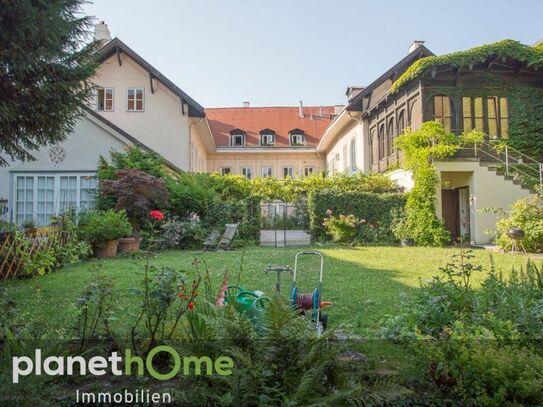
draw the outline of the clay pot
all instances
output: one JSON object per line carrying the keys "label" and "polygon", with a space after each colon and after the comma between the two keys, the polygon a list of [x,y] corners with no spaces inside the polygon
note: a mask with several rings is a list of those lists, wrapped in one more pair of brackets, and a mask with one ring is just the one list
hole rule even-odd
{"label": "clay pot", "polygon": [[118,252],[120,253],[131,254],[136,253],[140,250],[141,238],[129,237],[127,238],[121,238],[117,241],[119,242],[118,247]]}
{"label": "clay pot", "polygon": [[118,240],[110,240],[108,241],[98,242],[93,245],[94,253],[97,258],[108,258],[115,257],[117,253]]}

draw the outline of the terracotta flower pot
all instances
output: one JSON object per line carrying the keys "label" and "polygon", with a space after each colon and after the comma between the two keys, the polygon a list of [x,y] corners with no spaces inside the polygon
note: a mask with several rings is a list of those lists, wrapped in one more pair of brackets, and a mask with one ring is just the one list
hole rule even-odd
{"label": "terracotta flower pot", "polygon": [[141,240],[140,238],[130,237],[126,238],[121,238],[119,239],[118,250],[119,253],[132,254],[138,252],[140,248]]}
{"label": "terracotta flower pot", "polygon": [[94,244],[93,249],[94,247],[94,253],[97,258],[108,258],[115,257],[117,253],[118,240],[110,240],[108,241],[98,242]]}

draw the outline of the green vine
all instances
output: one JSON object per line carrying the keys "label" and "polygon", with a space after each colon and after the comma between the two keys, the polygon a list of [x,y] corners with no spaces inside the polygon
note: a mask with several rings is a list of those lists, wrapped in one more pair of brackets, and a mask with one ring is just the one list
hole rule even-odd
{"label": "green vine", "polygon": [[390,90],[391,95],[397,92],[409,82],[421,76],[424,72],[430,68],[444,65],[448,65],[454,67],[460,67],[483,63],[490,57],[499,57],[510,58],[522,62],[526,62],[527,66],[538,67],[543,67],[543,48],[524,45],[517,41],[507,39],[494,43],[484,45],[467,50],[452,53],[439,56],[432,56],[421,59],[412,64],[393,84]]}
{"label": "green vine", "polygon": [[396,144],[405,154],[404,167],[412,172],[414,187],[409,193],[406,205],[406,220],[405,227],[409,236],[418,246],[442,246],[450,241],[450,235],[436,213],[438,174],[433,164],[435,160],[443,159],[453,156],[462,145],[480,143],[483,138],[482,132],[474,131],[458,136],[445,130],[439,122],[424,122],[420,129],[415,131],[408,129],[396,139]]}

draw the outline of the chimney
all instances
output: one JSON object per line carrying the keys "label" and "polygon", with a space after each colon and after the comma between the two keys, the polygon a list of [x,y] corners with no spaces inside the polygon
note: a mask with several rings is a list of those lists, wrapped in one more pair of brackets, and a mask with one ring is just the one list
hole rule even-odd
{"label": "chimney", "polygon": [[303,102],[301,99],[299,102],[299,116],[300,118],[304,118]]}
{"label": "chimney", "polygon": [[343,110],[345,106],[343,105],[334,105],[334,115],[336,116],[340,114]]}
{"label": "chimney", "polygon": [[247,108],[250,107],[250,102],[248,101],[244,101],[243,103],[243,107]]}
{"label": "chimney", "polygon": [[409,53],[411,53],[420,47],[426,42],[424,41],[416,40],[410,45],[409,49]]}
{"label": "chimney", "polygon": [[107,25],[104,21],[101,21],[95,25],[94,34],[94,39],[103,43],[108,43],[111,39],[111,35]]}

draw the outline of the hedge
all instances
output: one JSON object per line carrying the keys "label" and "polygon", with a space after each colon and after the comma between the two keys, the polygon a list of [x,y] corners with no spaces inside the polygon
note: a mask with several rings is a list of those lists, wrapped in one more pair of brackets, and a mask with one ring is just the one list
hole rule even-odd
{"label": "hedge", "polygon": [[406,200],[406,194],[400,193],[349,192],[340,192],[336,190],[323,190],[311,192],[308,199],[308,208],[311,234],[318,240],[324,240],[328,238],[322,221],[327,217],[330,209],[334,216],[345,215],[353,215],[360,219],[364,219],[370,224],[378,224],[383,230],[384,241],[391,242],[395,240],[390,228],[394,209],[400,210],[405,206]]}

